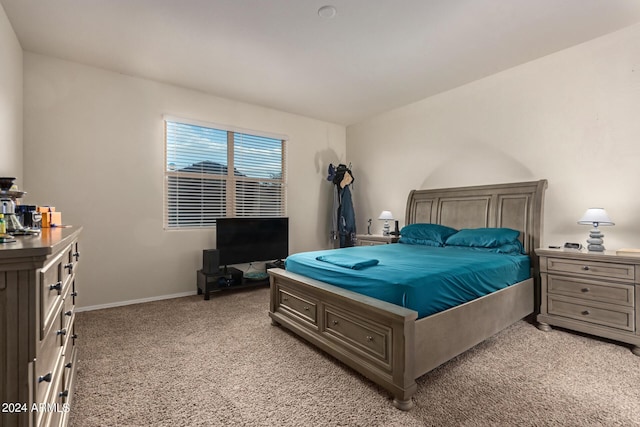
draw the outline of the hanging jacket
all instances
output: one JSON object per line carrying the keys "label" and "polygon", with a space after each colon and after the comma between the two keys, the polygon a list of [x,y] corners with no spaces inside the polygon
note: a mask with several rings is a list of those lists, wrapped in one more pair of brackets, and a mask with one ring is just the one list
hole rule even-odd
{"label": "hanging jacket", "polygon": [[340,189],[337,185],[340,197],[340,202],[338,218],[338,224],[340,244],[340,248],[355,246],[356,240],[356,234],[355,215],[350,188],[347,184],[345,187]]}
{"label": "hanging jacket", "polygon": [[339,223],[338,216],[339,218],[340,200],[339,188],[337,185],[333,185],[333,202],[331,214],[331,228],[330,237],[332,241],[338,239],[339,231],[338,223]]}
{"label": "hanging jacket", "polygon": [[[354,180],[350,167],[340,163],[336,168],[331,163],[328,168],[328,173],[327,180],[333,183],[333,207],[331,213],[331,229],[330,234],[331,240],[339,240],[340,247],[354,246],[356,241],[355,234],[355,217],[349,186]],[[346,194],[345,207],[343,207],[343,196],[345,196],[345,189],[347,189]]]}

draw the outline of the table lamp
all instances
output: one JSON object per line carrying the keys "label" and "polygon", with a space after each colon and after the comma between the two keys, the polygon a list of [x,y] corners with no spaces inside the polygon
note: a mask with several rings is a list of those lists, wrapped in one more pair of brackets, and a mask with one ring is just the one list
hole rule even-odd
{"label": "table lamp", "polygon": [[616,225],[611,220],[604,208],[589,208],[578,222],[578,224],[587,225],[592,225],[593,229],[590,231],[589,238],[587,241],[588,245],[587,250],[595,252],[603,252],[605,248],[602,244],[604,236],[597,227],[602,226]]}
{"label": "table lamp", "polygon": [[383,211],[382,211],[378,219],[380,220],[384,220],[385,221],[383,227],[383,235],[385,236],[389,236],[390,234],[390,229],[389,220],[393,220],[394,219],[393,214],[389,211],[385,210]]}

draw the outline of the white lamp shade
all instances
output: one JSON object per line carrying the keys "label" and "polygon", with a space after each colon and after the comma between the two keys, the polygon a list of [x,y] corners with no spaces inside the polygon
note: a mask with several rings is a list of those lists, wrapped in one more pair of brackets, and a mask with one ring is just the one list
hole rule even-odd
{"label": "white lamp shade", "polygon": [[589,208],[578,222],[578,224],[591,225],[595,224],[607,226],[610,225],[615,225],[610,218],[604,208]]}
{"label": "white lamp shade", "polygon": [[387,210],[383,211],[382,211],[378,219],[381,220],[392,220],[394,219],[393,215],[391,211],[385,211]]}

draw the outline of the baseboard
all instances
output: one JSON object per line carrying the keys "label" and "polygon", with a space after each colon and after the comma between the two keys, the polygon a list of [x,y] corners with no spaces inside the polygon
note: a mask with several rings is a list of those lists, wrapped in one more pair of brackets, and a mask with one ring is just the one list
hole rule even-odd
{"label": "baseboard", "polygon": [[96,305],[76,308],[75,311],[78,312],[90,311],[103,309],[123,306],[143,303],[168,299],[177,298],[195,295],[197,291],[189,291],[175,294],[165,295],[140,299],[123,301],[105,304]]}

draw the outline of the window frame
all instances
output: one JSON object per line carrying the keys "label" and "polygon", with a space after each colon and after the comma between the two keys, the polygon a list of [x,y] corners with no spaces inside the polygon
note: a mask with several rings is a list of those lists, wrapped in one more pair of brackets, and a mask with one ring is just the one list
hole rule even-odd
{"label": "window frame", "polygon": [[[224,180],[225,190],[224,203],[226,215],[221,217],[286,217],[288,208],[287,203],[287,148],[288,136],[280,134],[252,130],[231,126],[167,115],[163,115],[163,227],[165,231],[171,231],[205,229],[215,228],[216,224],[190,225],[171,225],[169,219],[169,176],[177,176],[178,171],[170,171],[167,166],[168,162],[167,122],[196,126],[227,132],[227,171],[226,175],[207,174],[207,178]],[[236,176],[234,160],[236,134],[240,134],[255,137],[272,139],[281,141],[281,179]],[[237,183],[242,181],[251,182],[273,182],[281,185],[282,191],[280,196],[281,204],[280,215],[261,215],[257,216],[245,215],[238,215],[238,204],[236,188]],[[193,178],[202,178],[202,173],[193,172]],[[183,171],[181,176],[186,177]]]}

